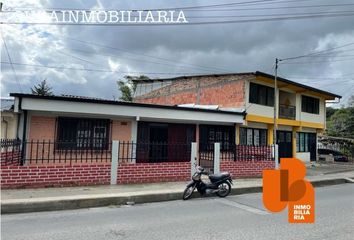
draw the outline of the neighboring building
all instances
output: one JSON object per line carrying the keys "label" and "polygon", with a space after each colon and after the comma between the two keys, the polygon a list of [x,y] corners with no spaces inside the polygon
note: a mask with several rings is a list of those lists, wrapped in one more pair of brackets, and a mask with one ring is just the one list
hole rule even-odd
{"label": "neighboring building", "polygon": [[[216,109],[221,109],[231,111],[245,111],[247,115],[244,123],[237,125],[225,130],[235,137],[236,144],[257,146],[264,145],[269,145],[273,143],[274,93],[274,76],[260,72],[221,74],[177,77],[175,78],[138,81],[134,99],[135,103],[147,103],[191,107],[207,105]],[[314,161],[317,157],[317,134],[322,133],[326,126],[326,101],[341,98],[341,96],[282,78],[278,78],[278,91],[276,95],[278,100],[277,133],[277,142],[279,146],[279,157],[296,157],[305,161]],[[208,135],[215,130],[203,127],[200,130],[203,135]],[[219,141],[210,137],[209,141]]]}
{"label": "neighboring building", "polygon": [[17,126],[18,122],[17,113],[14,113],[13,108],[14,103],[14,99],[12,98],[1,98],[1,114],[0,112],[1,120],[1,139],[15,139],[17,135]]}

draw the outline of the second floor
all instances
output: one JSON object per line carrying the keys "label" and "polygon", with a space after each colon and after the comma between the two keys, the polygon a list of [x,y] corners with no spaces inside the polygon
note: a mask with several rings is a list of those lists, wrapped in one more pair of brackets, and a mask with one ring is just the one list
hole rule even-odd
{"label": "second floor", "polygon": [[282,124],[297,126],[302,122],[314,123],[313,126],[322,129],[325,127],[326,117],[326,101],[332,101],[341,98],[341,96],[309,86],[304,85],[284,78],[278,78],[277,83],[277,92],[275,95],[274,86],[274,76],[260,72],[254,73],[246,73],[194,76],[188,77],[179,77],[165,80],[163,79],[144,81],[138,82],[134,101],[139,102],[172,105],[192,104],[206,107],[209,106],[227,109],[236,109],[246,111],[247,115],[246,119],[252,121],[260,121],[266,123],[272,123],[274,116],[274,103],[277,102],[277,117]]}

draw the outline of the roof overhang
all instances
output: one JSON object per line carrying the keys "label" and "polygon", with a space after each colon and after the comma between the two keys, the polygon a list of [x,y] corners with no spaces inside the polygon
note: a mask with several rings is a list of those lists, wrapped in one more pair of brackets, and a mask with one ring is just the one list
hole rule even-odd
{"label": "roof overhang", "polygon": [[69,115],[67,114],[95,117],[130,118],[151,121],[163,121],[197,123],[212,123],[216,124],[221,123],[226,123],[230,124],[243,123],[244,119],[245,113],[221,111],[205,109],[195,109],[172,106],[167,106],[148,104],[129,103],[113,101],[90,99],[73,99],[64,97],[38,96],[27,94],[11,94],[16,97],[15,106],[15,111],[27,110],[29,111],[53,113],[58,115],[62,114]]}
{"label": "roof overhang", "polygon": [[[309,86],[293,81],[281,77],[277,77],[277,86],[281,88],[282,87],[291,88],[297,92],[301,93],[305,93],[308,92],[313,94],[324,98],[327,100],[334,100],[337,98],[341,98],[342,96],[329,92],[322,90]],[[257,80],[259,80],[274,84],[274,80],[275,76],[262,72],[257,71],[255,74],[257,78]]]}

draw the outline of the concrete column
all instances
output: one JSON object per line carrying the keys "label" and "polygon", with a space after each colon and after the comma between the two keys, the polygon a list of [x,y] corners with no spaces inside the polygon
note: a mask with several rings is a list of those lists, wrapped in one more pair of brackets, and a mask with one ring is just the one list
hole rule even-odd
{"label": "concrete column", "polygon": [[274,159],[275,165],[275,169],[278,169],[279,167],[279,160],[278,149],[278,145],[276,144],[274,145],[273,143],[272,148],[272,156]]}
{"label": "concrete column", "polygon": [[214,171],[215,175],[216,173],[220,173],[220,143],[214,143]]}
{"label": "concrete column", "polygon": [[191,176],[193,176],[194,172],[195,174],[197,163],[197,144],[196,142],[192,142],[191,145]]}
{"label": "concrete column", "polygon": [[267,137],[268,145],[272,145],[273,143],[273,135],[274,125],[272,124],[268,124],[268,125]]}
{"label": "concrete column", "polygon": [[[137,120],[133,120],[131,123],[131,137],[132,145],[131,149],[132,153],[132,163],[136,163],[136,148],[138,127],[138,122]],[[138,120],[138,117],[137,118]]]}
{"label": "concrete column", "polygon": [[111,162],[111,175],[110,184],[112,185],[116,185],[117,183],[118,164],[119,152],[119,141],[115,141],[115,139],[112,143],[112,147]]}
{"label": "concrete column", "polygon": [[235,141],[236,145],[239,145],[240,143],[240,125],[238,124],[236,124],[235,129]]}

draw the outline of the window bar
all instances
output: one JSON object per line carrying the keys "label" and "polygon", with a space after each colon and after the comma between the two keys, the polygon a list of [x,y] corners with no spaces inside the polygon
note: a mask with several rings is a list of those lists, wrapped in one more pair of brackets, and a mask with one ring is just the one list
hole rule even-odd
{"label": "window bar", "polygon": [[[47,157],[49,161],[50,158],[50,150],[51,142],[49,139],[48,144],[48,152]],[[54,160],[53,163],[55,162]]]}
{"label": "window bar", "polygon": [[59,156],[59,160],[58,160],[60,164],[61,162],[61,151],[63,144],[63,142],[58,142],[57,145],[61,147],[58,147],[58,151],[57,149]]}
{"label": "window bar", "polygon": [[67,142],[66,142],[64,150],[64,163],[66,163],[67,159]]}
{"label": "window bar", "polygon": [[[36,154],[35,159],[36,157],[36,164],[38,160],[38,152],[39,140],[37,140],[36,147]],[[32,160],[32,155],[30,158],[30,163]]]}

